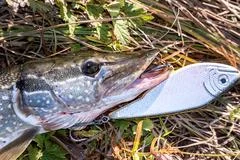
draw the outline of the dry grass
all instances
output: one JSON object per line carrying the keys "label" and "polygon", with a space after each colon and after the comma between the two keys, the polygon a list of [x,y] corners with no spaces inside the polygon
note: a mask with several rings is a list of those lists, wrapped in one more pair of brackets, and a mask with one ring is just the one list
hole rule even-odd
{"label": "dry grass", "polygon": [[[189,112],[155,118],[151,119],[154,125],[151,131],[142,129],[143,125],[147,120],[118,121],[109,123],[101,126],[91,126],[77,133],[86,137],[91,137],[84,141],[79,143],[69,142],[70,140],[61,136],[55,136],[55,140],[63,145],[70,153],[72,157],[81,155],[87,157],[86,159],[138,159],[181,160],[206,159],[227,160],[240,159],[240,86],[236,85],[232,90],[225,94],[213,103],[201,109]],[[129,2],[137,4],[151,13],[156,18],[137,30],[132,30],[131,34],[134,39],[124,50],[132,50],[155,47],[160,49],[162,54],[161,59],[172,64],[176,69],[192,63],[196,63],[201,61],[225,63],[240,68],[240,2],[237,0],[218,0],[214,1],[204,0],[199,1],[195,0],[167,0],[159,2],[152,0],[129,0]],[[51,12],[51,16],[43,14],[34,13],[28,8],[22,8],[16,13],[7,7],[2,7],[0,10],[0,23],[2,30],[0,37],[0,67],[5,67],[24,62],[28,60],[56,56],[60,54],[67,54],[71,52],[71,45],[78,43],[81,44],[81,49],[85,49],[89,48],[108,52],[110,49],[103,45],[91,42],[83,36],[93,31],[90,30],[79,31],[77,37],[71,37],[64,33],[66,25],[57,17],[55,12]],[[93,21],[86,18],[83,12],[78,14],[79,24],[87,26]],[[100,20],[102,22],[108,22],[113,19],[108,18]]]}

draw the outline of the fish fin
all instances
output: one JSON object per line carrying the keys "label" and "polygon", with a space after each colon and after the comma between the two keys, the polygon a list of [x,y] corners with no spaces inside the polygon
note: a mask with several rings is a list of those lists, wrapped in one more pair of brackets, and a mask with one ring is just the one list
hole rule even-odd
{"label": "fish fin", "polygon": [[76,114],[79,118],[78,122],[76,123],[71,127],[69,128],[72,130],[79,130],[83,129],[89,125],[99,125],[103,123],[105,123],[105,118],[109,118],[106,116],[104,116],[97,120],[94,119],[96,118],[104,111],[102,110],[96,110],[94,111],[88,112],[78,113]]}
{"label": "fish fin", "polygon": [[43,124],[41,124],[45,130],[56,130],[65,128],[69,128],[70,127],[79,121],[79,118],[73,114],[69,113],[60,113],[53,115],[49,115],[49,116],[44,118],[42,122],[41,123]]}
{"label": "fish fin", "polygon": [[[71,113],[64,112],[53,115],[50,115],[44,119],[41,125],[42,125],[44,129],[49,130],[54,130],[66,128],[71,128],[72,126],[74,129],[82,129],[86,127],[88,125],[102,112],[96,111],[93,111],[89,112]],[[76,124],[78,124],[79,127],[73,127]]]}
{"label": "fish fin", "polygon": [[39,131],[40,128],[38,127],[34,127],[29,129],[24,130],[16,135],[16,138],[11,140],[11,142],[0,149],[0,160],[15,160],[23,153],[30,143],[35,136]]}

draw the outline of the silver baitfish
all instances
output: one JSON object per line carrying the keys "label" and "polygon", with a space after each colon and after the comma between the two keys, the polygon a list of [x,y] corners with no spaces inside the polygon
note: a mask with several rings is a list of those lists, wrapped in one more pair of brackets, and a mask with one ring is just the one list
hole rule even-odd
{"label": "silver baitfish", "polygon": [[90,122],[105,111],[121,103],[129,101],[135,98],[143,92],[155,86],[167,78],[168,74],[160,74],[160,72],[144,72],[158,54],[158,50],[152,50],[139,53],[123,54],[106,54],[94,52],[94,51],[82,53],[77,56],[66,56],[57,58],[45,59],[38,61],[29,62],[22,65],[16,66],[9,69],[0,71],[0,160],[14,160],[24,151],[36,134],[66,128],[70,128],[76,124]]}
{"label": "silver baitfish", "polygon": [[[217,63],[198,63],[196,64],[192,64],[182,68],[173,73],[171,73],[167,80],[166,80],[147,92],[142,99],[138,99],[132,103],[118,109],[109,114],[109,117],[113,119],[120,119],[155,116],[180,112],[186,111],[198,108],[203,106],[213,101],[223,93],[233,86],[240,78],[240,71],[233,67],[228,65]],[[136,107],[137,109],[138,112],[136,112]]]}

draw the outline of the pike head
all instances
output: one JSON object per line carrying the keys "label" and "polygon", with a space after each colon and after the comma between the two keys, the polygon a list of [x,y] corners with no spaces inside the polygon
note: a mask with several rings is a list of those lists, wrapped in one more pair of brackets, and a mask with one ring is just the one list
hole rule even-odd
{"label": "pike head", "polygon": [[[163,76],[158,73],[143,73],[157,55],[159,51],[153,50],[139,53],[117,54],[105,54],[93,52],[80,53],[79,56],[69,56],[41,61],[28,63],[22,66],[21,79],[16,86],[16,92],[19,91],[19,104],[17,104],[15,108],[20,108],[17,112],[24,119],[32,124],[39,124],[50,130],[70,127],[76,123],[83,122],[87,122],[91,121],[106,110],[119,104],[133,99],[144,91],[153,87],[158,84],[163,80],[167,78],[167,73]],[[34,117],[35,121],[28,117]]]}

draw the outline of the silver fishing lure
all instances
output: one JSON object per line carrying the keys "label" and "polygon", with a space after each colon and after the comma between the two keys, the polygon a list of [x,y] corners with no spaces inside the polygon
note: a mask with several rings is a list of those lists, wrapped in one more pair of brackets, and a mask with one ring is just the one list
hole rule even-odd
{"label": "silver fishing lure", "polygon": [[120,119],[142,117],[151,116],[155,116],[165,114],[174,113],[197,108],[205,105],[212,101],[221,94],[225,91],[229,89],[240,77],[240,72],[235,68],[231,66],[217,63],[200,63],[196,64],[189,65],[178,70],[170,75],[169,78],[148,92],[143,98],[133,102],[109,114],[110,119]]}

